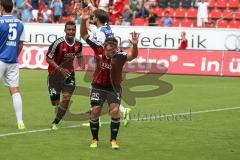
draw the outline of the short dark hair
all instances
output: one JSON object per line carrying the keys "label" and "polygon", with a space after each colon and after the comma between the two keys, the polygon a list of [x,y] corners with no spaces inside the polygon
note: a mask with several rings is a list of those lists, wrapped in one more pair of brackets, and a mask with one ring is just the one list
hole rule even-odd
{"label": "short dark hair", "polygon": [[10,13],[11,13],[13,8],[13,4],[12,0],[0,0],[0,5],[3,7],[5,12]]}
{"label": "short dark hair", "polygon": [[107,39],[106,37],[104,44],[113,44],[117,46],[118,46],[118,40],[114,37],[108,37]]}
{"label": "short dark hair", "polygon": [[65,29],[66,29],[68,25],[72,25],[70,26],[75,25],[77,24],[73,21],[67,21],[65,24]]}
{"label": "short dark hair", "polygon": [[96,11],[95,9],[93,13],[96,18],[100,20],[99,21],[103,24],[107,23],[108,21],[108,16],[107,12],[101,9],[96,9]]}

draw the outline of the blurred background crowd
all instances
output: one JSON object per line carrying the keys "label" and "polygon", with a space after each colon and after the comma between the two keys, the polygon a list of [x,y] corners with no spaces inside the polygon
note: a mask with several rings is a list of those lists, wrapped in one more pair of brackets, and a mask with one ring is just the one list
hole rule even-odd
{"label": "blurred background crowd", "polygon": [[[143,25],[147,26],[190,27],[200,27],[197,25],[198,7],[196,3],[203,1],[193,0],[93,0],[92,2],[95,6],[108,12],[109,16],[109,24],[114,25]],[[51,23],[64,23],[69,20],[74,20],[77,24],[81,23],[80,15],[81,17],[82,0],[14,0],[15,5],[14,12],[15,15],[24,22]],[[227,28],[238,28],[240,19],[239,0],[204,0],[204,2],[208,3],[207,8],[208,20],[203,27],[216,27],[216,20],[225,17],[220,22],[218,27]]]}

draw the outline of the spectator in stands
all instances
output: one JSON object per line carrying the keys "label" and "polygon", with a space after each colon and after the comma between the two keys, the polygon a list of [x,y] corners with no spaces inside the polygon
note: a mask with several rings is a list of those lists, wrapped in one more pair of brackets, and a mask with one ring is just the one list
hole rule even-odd
{"label": "spectator in stands", "polygon": [[121,15],[117,17],[116,20],[115,25],[125,25],[123,16]]}
{"label": "spectator in stands", "polygon": [[192,1],[194,0],[182,0],[182,7],[184,8],[188,8],[192,7]]}
{"label": "spectator in stands", "polygon": [[115,15],[118,16],[122,15],[122,13],[125,5],[124,1],[126,0],[116,0],[115,4],[114,2],[114,7]]}
{"label": "spectator in stands", "polygon": [[145,18],[149,16],[149,9],[148,11],[144,5],[144,3],[141,4],[137,4],[137,9],[135,13],[135,17],[138,18]]}
{"label": "spectator in stands", "polygon": [[172,19],[169,15],[169,11],[166,11],[162,20],[162,26],[164,26],[171,27],[172,25]]}
{"label": "spectator in stands", "polygon": [[46,4],[46,2],[49,6],[50,4],[50,0],[39,0],[42,1],[43,4]]}
{"label": "spectator in stands", "polygon": [[211,28],[215,28],[215,22],[216,21],[210,20],[208,24],[208,27]]}
{"label": "spectator in stands", "polygon": [[23,4],[25,1],[26,0],[16,0],[16,8],[19,9],[20,9]]}
{"label": "spectator in stands", "polygon": [[31,0],[32,9],[33,21],[35,21],[36,22],[38,18],[38,13],[39,5],[40,5],[39,2],[41,1],[37,0]]}
{"label": "spectator in stands", "polygon": [[137,5],[141,5],[140,4],[139,0],[130,0],[130,9],[134,12],[138,11],[137,10]]}
{"label": "spectator in stands", "polygon": [[142,3],[144,3],[145,9],[146,7],[149,11],[150,9],[150,7],[153,6],[157,6],[157,5],[155,0],[142,0],[141,4]]}
{"label": "spectator in stands", "polygon": [[22,10],[21,13],[21,18],[22,22],[31,22],[33,20],[32,9],[32,5],[30,4],[30,0],[25,0],[21,7],[19,8]]}
{"label": "spectator in stands", "polygon": [[12,12],[12,15],[18,18],[19,19],[21,19],[21,14],[20,9],[16,8],[16,2],[12,1],[15,2],[12,4],[14,4]]}
{"label": "spectator in stands", "polygon": [[167,8],[168,6],[169,0],[158,0],[158,6],[161,8]]}
{"label": "spectator in stands", "polygon": [[178,0],[170,0],[170,7],[175,9],[179,7],[179,5],[180,1]]}
{"label": "spectator in stands", "polygon": [[198,7],[197,20],[197,26],[200,27],[205,26],[205,25],[208,21],[208,8],[210,0],[207,2],[206,2],[203,0],[196,0],[195,2],[195,6]]}
{"label": "spectator in stands", "polygon": [[66,16],[64,17],[68,16],[68,7],[69,3],[67,2],[70,0],[62,0],[63,10],[63,16]]}
{"label": "spectator in stands", "polygon": [[129,6],[130,5],[125,5],[123,11],[122,15],[123,17],[124,25],[129,25],[129,27],[132,23],[133,13]]}
{"label": "spectator in stands", "polygon": [[188,41],[186,37],[186,32],[184,31],[182,32],[181,33],[181,39],[179,49],[184,50],[186,49],[188,45]]}
{"label": "spectator in stands", "polygon": [[110,25],[114,25],[116,21],[116,16],[114,10],[113,11],[114,6],[109,6],[108,11],[109,23]]}
{"label": "spectator in stands", "polygon": [[68,14],[70,15],[74,14],[75,5],[75,1],[73,0],[71,0],[69,5],[68,6]]}
{"label": "spectator in stands", "polygon": [[52,16],[52,11],[49,6],[48,3],[45,3],[44,8],[41,13],[42,15],[42,22],[45,23],[52,23],[52,18],[53,14]]}
{"label": "spectator in stands", "polygon": [[150,13],[148,19],[149,26],[157,26],[158,25],[157,20],[158,22],[158,17],[156,13],[155,12],[155,6],[153,5],[151,6],[150,7],[150,11],[149,9]]}
{"label": "spectator in stands", "polygon": [[55,23],[59,23],[62,15],[62,5],[63,7],[62,2],[61,0],[52,0],[51,4],[51,8],[53,8],[54,9],[53,20]]}
{"label": "spectator in stands", "polygon": [[109,0],[99,0],[98,8],[104,10],[104,11],[108,11]]}

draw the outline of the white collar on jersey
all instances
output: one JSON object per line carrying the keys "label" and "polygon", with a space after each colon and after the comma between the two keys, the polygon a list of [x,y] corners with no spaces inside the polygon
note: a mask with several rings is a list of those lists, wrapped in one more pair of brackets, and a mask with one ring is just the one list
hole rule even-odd
{"label": "white collar on jersey", "polygon": [[10,14],[6,15],[1,15],[3,16],[7,16],[5,17],[10,16],[14,16],[12,15],[8,15]]}
{"label": "white collar on jersey", "polygon": [[69,44],[65,38],[65,37],[64,35],[64,40],[71,48],[75,43],[75,39],[76,39],[75,37],[72,44]]}

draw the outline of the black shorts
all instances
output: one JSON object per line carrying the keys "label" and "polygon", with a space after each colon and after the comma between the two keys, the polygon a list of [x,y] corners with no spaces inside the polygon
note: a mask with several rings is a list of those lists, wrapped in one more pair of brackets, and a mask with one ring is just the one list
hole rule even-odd
{"label": "black shorts", "polygon": [[90,95],[90,99],[91,105],[92,107],[97,106],[103,106],[103,105],[106,100],[109,106],[111,103],[115,103],[120,104],[121,102],[121,86],[104,86],[96,84],[92,84],[92,87]]}
{"label": "black shorts", "polygon": [[51,101],[61,100],[60,99],[60,93],[62,92],[66,92],[70,94],[71,95],[73,94],[75,87],[75,75],[73,71],[70,76],[71,77],[65,78],[62,76],[55,76],[51,74],[48,75],[48,89],[50,96]]}

